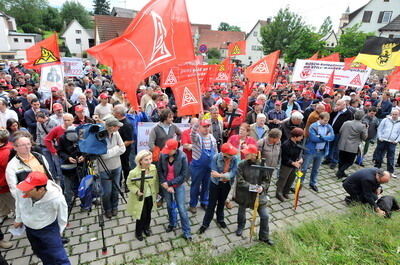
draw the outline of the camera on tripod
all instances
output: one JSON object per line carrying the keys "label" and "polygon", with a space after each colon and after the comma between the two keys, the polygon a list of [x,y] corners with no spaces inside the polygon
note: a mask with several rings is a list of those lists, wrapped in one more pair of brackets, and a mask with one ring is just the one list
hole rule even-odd
{"label": "camera on tripod", "polygon": [[102,155],[107,153],[107,144],[106,139],[108,135],[108,131],[105,128],[103,124],[81,124],[76,129],[78,136],[78,145],[81,152],[86,154],[97,155]]}

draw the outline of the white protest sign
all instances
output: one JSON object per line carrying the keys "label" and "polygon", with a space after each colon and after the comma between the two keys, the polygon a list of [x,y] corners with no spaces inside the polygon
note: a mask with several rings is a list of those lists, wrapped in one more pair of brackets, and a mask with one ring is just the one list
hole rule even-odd
{"label": "white protest sign", "polygon": [[327,83],[331,74],[335,69],[334,84],[362,88],[367,80],[371,72],[371,68],[363,69],[358,69],[354,68],[347,70],[343,70],[345,64],[341,62],[315,61],[313,60],[303,60],[297,59],[293,72],[292,79],[293,82],[304,81],[312,81],[323,82]]}
{"label": "white protest sign", "polygon": [[41,69],[40,86],[38,90],[43,96],[43,99],[50,97],[52,87],[57,87],[59,91],[60,90],[63,90],[63,83],[64,79],[63,68],[61,64],[57,65],[47,66],[43,66]]}
{"label": "white protest sign", "polygon": [[70,77],[82,77],[83,75],[83,62],[81,58],[76,58],[62,57],[61,60],[63,64],[64,68],[64,72],[65,76]]}
{"label": "white protest sign", "polygon": [[[159,123],[147,122],[139,122],[138,125],[137,145],[137,152],[141,151],[142,150],[149,150],[149,144],[148,146],[150,132],[152,128],[158,124]],[[190,128],[190,124],[173,123],[182,131],[183,131]]]}

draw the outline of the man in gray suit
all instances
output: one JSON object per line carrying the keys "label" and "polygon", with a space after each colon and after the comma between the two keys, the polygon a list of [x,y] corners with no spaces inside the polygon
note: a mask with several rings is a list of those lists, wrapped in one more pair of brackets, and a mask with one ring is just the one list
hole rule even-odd
{"label": "man in gray suit", "polygon": [[368,134],[368,126],[360,121],[364,115],[364,112],[361,110],[357,110],[354,115],[354,120],[346,121],[342,126],[340,130],[340,137],[338,145],[339,153],[339,164],[338,170],[336,174],[337,178],[347,177],[345,170],[349,168],[353,164],[357,154],[360,143],[367,138]]}

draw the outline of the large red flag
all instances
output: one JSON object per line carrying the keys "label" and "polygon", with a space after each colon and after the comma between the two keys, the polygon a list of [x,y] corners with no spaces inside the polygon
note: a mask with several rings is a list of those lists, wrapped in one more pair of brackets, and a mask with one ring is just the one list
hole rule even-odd
{"label": "large red flag", "polygon": [[240,98],[238,106],[238,110],[240,110],[239,112],[242,114],[240,118],[242,119],[242,122],[244,122],[246,118],[247,114],[248,104],[248,99],[251,92],[250,92],[253,86],[254,82],[249,82],[244,88],[242,97]]}
{"label": "large red flag", "polygon": [[180,69],[177,67],[172,67],[172,68],[165,70],[161,73],[161,79],[160,86],[165,88],[167,87],[171,87],[171,88],[178,84],[179,80],[179,73]]}
{"label": "large red flag", "polygon": [[333,70],[329,78],[327,83],[326,84],[324,93],[329,95],[332,96],[334,95],[334,82],[335,70]]}
{"label": "large red flag", "polygon": [[305,60],[318,60],[318,56],[319,52],[317,51],[316,53],[309,58]]}
{"label": "large red flag", "polygon": [[228,57],[232,56],[241,55],[245,55],[246,53],[246,41],[244,40],[240,41],[237,42],[233,43],[232,43],[228,45]]}
{"label": "large red flag", "polygon": [[279,50],[278,50],[266,56],[254,64],[248,67],[245,72],[246,77],[251,81],[254,82],[273,83],[275,75],[274,75],[277,63],[279,58],[280,52]]}
{"label": "large red flag", "polygon": [[230,62],[230,57],[229,57],[225,59],[220,63],[220,64],[216,66],[215,77],[214,81],[217,82],[231,82],[232,73],[233,67],[231,63]]}
{"label": "large red flag", "polygon": [[198,81],[196,77],[193,77],[187,80],[179,82],[173,89],[174,96],[176,101],[176,105],[178,109],[178,116],[190,115],[199,114],[202,110],[201,94],[198,85]]}
{"label": "large red flag", "polygon": [[98,45],[89,49],[88,52],[102,63],[109,66],[113,69],[113,78],[118,87],[127,93],[132,106],[136,109],[138,104],[136,95],[137,85],[146,77],[169,68],[177,64],[195,60],[190,24],[186,8],[185,0],[152,0],[139,12],[132,22],[121,36]]}
{"label": "large red flag", "polygon": [[61,64],[58,44],[57,39],[57,33],[55,33],[44,40],[39,42],[26,50],[27,60],[28,62],[24,64],[25,68],[35,69],[39,69],[43,66],[48,66],[57,64]]}
{"label": "large red flag", "polygon": [[336,62],[340,62],[340,54],[338,53],[335,53],[331,54],[325,57],[323,57],[317,60],[320,61],[325,61]]}
{"label": "large red flag", "polygon": [[345,64],[343,70],[356,69],[361,69],[365,70],[367,67],[367,66],[361,63],[353,63],[353,62],[356,57],[353,57],[349,58],[344,58],[344,62]]}
{"label": "large red flag", "polygon": [[387,88],[389,89],[393,89],[400,90],[400,66],[397,66],[392,73],[388,76],[388,80],[389,82]]}

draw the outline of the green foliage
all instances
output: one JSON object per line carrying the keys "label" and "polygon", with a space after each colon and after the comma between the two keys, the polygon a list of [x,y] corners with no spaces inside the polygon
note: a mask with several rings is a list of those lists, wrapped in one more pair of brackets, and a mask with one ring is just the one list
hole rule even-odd
{"label": "green foliage", "polygon": [[212,48],[208,50],[207,55],[208,59],[219,59],[221,58],[221,54],[219,50],[220,49],[214,48]]}
{"label": "green foliage", "polygon": [[331,17],[329,15],[324,21],[320,28],[318,32],[321,36],[322,37],[326,35],[330,32],[331,32],[333,26],[332,25]]}
{"label": "green foliage", "polygon": [[108,0],[93,0],[93,6],[94,10],[93,13],[97,15],[109,15],[110,13],[110,4]]}
{"label": "green foliage", "polygon": [[364,33],[360,31],[359,30],[359,25],[354,25],[353,27],[347,28],[344,30],[343,34],[340,35],[340,38],[337,45],[333,51],[338,52],[342,55],[340,56],[347,58],[355,56],[359,53],[363,46],[365,41],[368,36],[372,36],[375,34],[371,33]]}
{"label": "green foliage", "polygon": [[284,57],[286,63],[294,62],[298,59],[302,59],[311,57],[315,53],[324,49],[324,42],[320,41],[320,35],[311,31],[309,28],[305,28],[302,35],[293,41],[287,48]]}
{"label": "green foliage", "polygon": [[62,19],[60,15],[60,11],[56,8],[48,6],[48,7],[43,10],[43,14],[42,15],[43,19],[44,29],[45,30],[60,32],[62,28],[63,24]]}
{"label": "green foliage", "polygon": [[264,54],[266,54],[279,50],[284,54],[289,46],[295,41],[301,37],[307,29],[303,20],[301,16],[290,11],[288,7],[284,9],[280,9],[275,17],[274,17],[272,22],[266,25],[261,28],[261,41],[263,48]]}
{"label": "green foliage", "polygon": [[71,1],[66,1],[61,8],[61,16],[66,25],[67,25],[74,19],[75,19],[85,28],[92,28],[92,24],[90,16],[88,12],[84,7],[83,5],[77,2]]}
{"label": "green foliage", "polygon": [[224,264],[237,265],[269,264],[284,265],[288,264],[321,265],[332,264],[336,265],[347,264],[353,265],[368,264],[400,264],[399,250],[400,242],[400,214],[395,212],[391,219],[385,219],[376,215],[368,208],[357,206],[344,215],[330,215],[301,224],[297,227],[288,227],[287,230],[274,233],[275,247],[269,247],[264,244],[258,244],[249,248],[238,248],[227,254],[217,257],[210,257],[210,255],[204,255],[204,251],[191,257],[190,264],[195,265],[220,265]]}
{"label": "green foliage", "polygon": [[241,30],[239,26],[229,25],[229,24],[225,22],[221,22],[218,28],[219,31],[236,31],[241,32]]}

